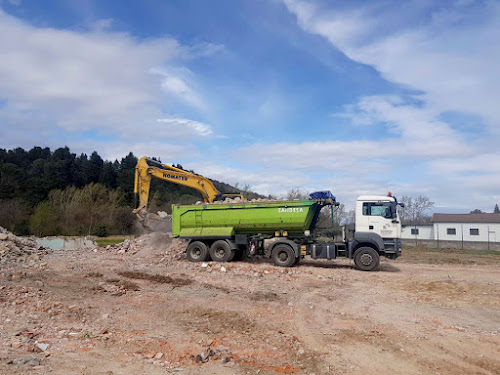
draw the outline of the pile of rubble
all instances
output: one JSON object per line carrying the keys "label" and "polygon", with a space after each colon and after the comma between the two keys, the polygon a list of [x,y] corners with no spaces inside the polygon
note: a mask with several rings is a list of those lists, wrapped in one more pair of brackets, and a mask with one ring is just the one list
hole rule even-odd
{"label": "pile of rubble", "polygon": [[186,240],[174,239],[170,233],[154,232],[152,233],[143,235],[134,239],[128,239],[121,243],[112,246],[108,245],[105,249],[122,254],[130,254],[142,256],[150,256],[161,255],[165,258],[174,259],[178,259],[182,258],[186,245]]}
{"label": "pile of rubble", "polygon": [[168,233],[172,231],[172,216],[163,211],[158,211],[157,214],[152,213],[148,213],[145,219],[141,223],[144,228],[151,232],[159,232]]}
{"label": "pile of rubble", "polygon": [[13,263],[22,264],[26,266],[32,266],[37,264],[48,251],[32,239],[19,237],[13,234],[2,227],[0,227],[0,266]]}

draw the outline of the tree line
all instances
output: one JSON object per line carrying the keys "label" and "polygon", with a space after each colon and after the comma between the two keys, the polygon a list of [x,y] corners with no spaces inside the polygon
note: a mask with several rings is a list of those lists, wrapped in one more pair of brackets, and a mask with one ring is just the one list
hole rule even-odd
{"label": "tree line", "polygon": [[[131,152],[120,160],[106,161],[95,151],[89,155],[72,153],[68,147],[62,147],[53,151],[49,148],[34,147],[28,151],[18,147],[10,150],[0,149],[0,225],[17,234],[35,234],[40,236],[49,235],[126,234],[131,233],[134,220],[131,210],[136,207],[134,189],[135,168],[138,158]],[[201,194],[190,188],[175,184],[152,179],[149,208],[152,212],[160,210],[170,212],[172,203],[190,204],[202,199]],[[216,187],[223,193],[236,191],[236,188],[221,182],[213,181]],[[259,197],[259,195],[248,191],[246,196]],[[181,164],[172,164],[178,168],[183,169]]]}
{"label": "tree line", "polygon": [[[495,204],[494,208],[492,212],[492,213],[499,214],[500,214],[500,209],[498,205],[499,204]],[[479,209],[475,209],[470,212],[472,214],[480,214],[485,213],[485,212]]]}

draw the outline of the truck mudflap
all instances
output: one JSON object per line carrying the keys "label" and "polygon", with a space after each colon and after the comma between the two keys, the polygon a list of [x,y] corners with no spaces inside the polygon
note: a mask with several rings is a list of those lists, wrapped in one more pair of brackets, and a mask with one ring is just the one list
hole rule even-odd
{"label": "truck mudflap", "polygon": [[322,243],[320,244],[311,244],[307,245],[307,254],[311,256],[311,258],[316,259],[326,259],[330,260],[336,258],[337,252],[336,243]]}

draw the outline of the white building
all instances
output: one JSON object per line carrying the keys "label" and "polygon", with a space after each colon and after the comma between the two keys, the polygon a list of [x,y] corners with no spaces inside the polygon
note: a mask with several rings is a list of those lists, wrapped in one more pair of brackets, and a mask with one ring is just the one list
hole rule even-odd
{"label": "white building", "polygon": [[437,213],[433,215],[432,224],[424,225],[403,225],[401,238],[405,239],[428,240],[453,241],[496,242],[500,242],[500,214],[487,213],[477,214],[443,214]]}
{"label": "white building", "polygon": [[433,224],[428,224],[426,225],[403,225],[401,233],[401,238],[406,239],[431,240],[435,239],[434,238],[434,229]]}
{"label": "white building", "polygon": [[480,214],[434,214],[432,220],[434,227],[434,240],[459,241],[494,242],[500,242],[500,214],[488,213],[482,213]]}

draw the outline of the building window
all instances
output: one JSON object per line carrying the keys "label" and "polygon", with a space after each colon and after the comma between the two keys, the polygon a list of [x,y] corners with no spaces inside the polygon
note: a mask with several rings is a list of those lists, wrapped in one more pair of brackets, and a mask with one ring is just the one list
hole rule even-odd
{"label": "building window", "polygon": [[470,235],[474,235],[478,236],[479,234],[479,229],[475,229],[471,228],[470,231]]}
{"label": "building window", "polygon": [[447,228],[447,235],[456,235],[456,229],[454,228]]}
{"label": "building window", "polygon": [[419,235],[419,229],[413,228],[411,230],[411,235]]}

